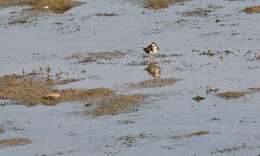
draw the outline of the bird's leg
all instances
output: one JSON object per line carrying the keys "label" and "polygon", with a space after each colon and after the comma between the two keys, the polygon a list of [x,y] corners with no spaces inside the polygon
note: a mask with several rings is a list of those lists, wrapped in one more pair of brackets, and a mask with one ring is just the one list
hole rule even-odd
{"label": "bird's leg", "polygon": [[152,64],[154,60],[153,55],[152,53],[151,55],[151,62]]}
{"label": "bird's leg", "polygon": [[148,64],[152,63],[151,56],[151,54],[149,54],[149,63]]}

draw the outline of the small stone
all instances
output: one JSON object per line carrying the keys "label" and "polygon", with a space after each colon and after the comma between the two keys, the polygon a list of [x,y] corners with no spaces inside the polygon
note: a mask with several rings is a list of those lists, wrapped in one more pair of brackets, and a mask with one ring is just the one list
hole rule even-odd
{"label": "small stone", "polygon": [[43,97],[46,99],[57,99],[61,97],[61,94],[57,93],[50,93],[46,95]]}
{"label": "small stone", "polygon": [[193,100],[197,102],[199,102],[205,99],[205,97],[199,96],[195,96],[197,97],[193,97]]}

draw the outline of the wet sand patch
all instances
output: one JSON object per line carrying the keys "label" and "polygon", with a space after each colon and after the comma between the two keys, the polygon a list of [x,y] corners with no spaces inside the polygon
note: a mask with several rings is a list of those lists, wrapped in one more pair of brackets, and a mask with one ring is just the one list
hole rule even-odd
{"label": "wet sand patch", "polygon": [[129,112],[136,111],[136,107],[140,105],[143,101],[144,103],[145,96],[140,94],[135,94],[133,95],[119,95],[111,96],[101,99],[94,104],[95,106],[95,107],[91,109],[86,111],[85,114],[95,117],[99,116],[110,115],[116,115],[122,112]]}
{"label": "wet sand patch", "polygon": [[165,86],[174,85],[178,79],[172,78],[160,78],[162,79],[157,79],[147,80],[135,83],[131,83],[127,84],[129,86],[127,87],[134,88],[150,88],[161,87]]}
{"label": "wet sand patch", "polygon": [[6,139],[0,140],[0,148],[3,147],[14,146],[23,145],[27,145],[32,143],[33,142],[29,139],[25,138],[15,138],[11,139]]}

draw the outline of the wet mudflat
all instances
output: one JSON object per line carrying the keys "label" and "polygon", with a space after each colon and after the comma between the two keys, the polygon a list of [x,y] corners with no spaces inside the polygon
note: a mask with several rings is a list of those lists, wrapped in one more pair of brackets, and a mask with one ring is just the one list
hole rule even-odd
{"label": "wet mudflat", "polygon": [[[259,26],[260,22],[259,3],[250,0],[240,1],[222,0],[218,1],[194,0],[186,1],[176,0],[115,0],[65,1],[60,5],[43,0],[36,1],[0,0],[0,116],[0,155],[44,156],[67,155],[91,155],[95,156],[110,155],[173,155],[196,156],[221,155],[256,156],[260,154],[259,88],[260,84],[259,76],[260,36]],[[156,56],[153,63],[149,63],[147,55],[141,50],[152,41],[156,41],[160,47],[160,54]]]}

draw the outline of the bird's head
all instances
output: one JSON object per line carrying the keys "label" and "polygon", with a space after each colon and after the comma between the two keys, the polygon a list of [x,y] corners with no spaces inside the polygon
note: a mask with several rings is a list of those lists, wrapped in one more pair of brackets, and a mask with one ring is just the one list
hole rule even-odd
{"label": "bird's head", "polygon": [[152,46],[154,47],[158,45],[157,44],[156,42],[152,42],[151,45]]}
{"label": "bird's head", "polygon": [[152,49],[156,49],[159,50],[159,47],[156,42],[152,42],[150,45]]}

